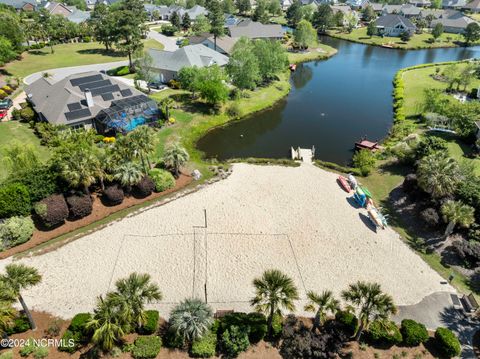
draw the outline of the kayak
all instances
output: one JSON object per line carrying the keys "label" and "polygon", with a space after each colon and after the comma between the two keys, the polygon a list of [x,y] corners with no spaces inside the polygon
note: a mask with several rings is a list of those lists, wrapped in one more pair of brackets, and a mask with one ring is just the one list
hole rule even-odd
{"label": "kayak", "polygon": [[351,187],[353,188],[351,189],[355,189],[356,188],[358,184],[357,185],[357,180],[355,178],[352,174],[349,174],[348,179],[349,182]]}
{"label": "kayak", "polygon": [[368,189],[366,187],[362,186],[360,186],[360,187],[368,198],[372,198],[372,196]]}
{"label": "kayak", "polygon": [[352,189],[351,188],[346,178],[340,175],[338,178],[338,181],[343,189],[348,193],[350,193]]}

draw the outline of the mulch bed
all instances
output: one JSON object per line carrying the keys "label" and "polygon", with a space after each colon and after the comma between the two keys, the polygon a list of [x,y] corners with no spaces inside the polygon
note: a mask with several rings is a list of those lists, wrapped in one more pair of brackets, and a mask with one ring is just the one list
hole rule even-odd
{"label": "mulch bed", "polygon": [[33,234],[32,238],[27,242],[18,246],[9,249],[0,253],[0,259],[4,259],[13,255],[26,251],[55,238],[96,222],[114,213],[122,210],[145,202],[154,200],[179,190],[192,182],[193,177],[182,174],[177,180],[174,188],[158,193],[154,193],[146,198],[125,197],[124,201],[119,205],[115,206],[107,206],[103,204],[100,198],[100,194],[96,193],[92,194],[93,204],[93,210],[91,214],[83,218],[73,221],[66,220],[65,224],[48,231],[44,230],[36,229]]}

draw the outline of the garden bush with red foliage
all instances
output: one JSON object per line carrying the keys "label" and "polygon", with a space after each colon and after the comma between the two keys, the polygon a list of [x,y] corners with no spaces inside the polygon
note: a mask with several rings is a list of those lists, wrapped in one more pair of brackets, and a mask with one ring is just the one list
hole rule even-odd
{"label": "garden bush with red foliage", "polygon": [[103,192],[102,198],[108,205],[112,205],[113,206],[121,204],[123,202],[125,195],[123,190],[120,185],[116,184],[112,184],[114,185],[107,186]]}
{"label": "garden bush with red foliage", "polygon": [[135,195],[141,198],[143,198],[148,196],[152,194],[152,193],[155,189],[155,184],[151,178],[145,175],[139,183],[135,185],[134,192]]}
{"label": "garden bush with red foliage", "polygon": [[66,198],[70,213],[70,217],[73,219],[79,219],[89,215],[92,213],[93,206],[93,202],[90,196],[86,195],[73,195]]}
{"label": "garden bush with red foliage", "polygon": [[35,205],[35,211],[38,216],[41,220],[44,225],[49,228],[58,226],[64,223],[67,218],[69,214],[69,210],[63,194],[54,194],[42,200]]}

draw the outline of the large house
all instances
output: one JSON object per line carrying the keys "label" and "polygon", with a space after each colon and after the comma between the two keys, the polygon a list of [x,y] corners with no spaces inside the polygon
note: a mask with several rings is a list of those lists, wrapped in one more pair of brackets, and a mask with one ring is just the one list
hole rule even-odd
{"label": "large house", "polygon": [[434,27],[438,23],[442,24],[446,33],[463,33],[466,29],[469,24],[475,22],[474,20],[466,16],[462,16],[456,17],[441,17],[432,21],[431,26]]}
{"label": "large house", "polygon": [[463,8],[467,5],[467,1],[465,0],[443,0],[442,3],[442,8],[447,9],[457,9],[459,10]]}
{"label": "large house", "polygon": [[252,39],[270,39],[279,40],[283,38],[285,32],[281,25],[275,24],[270,24],[266,25],[259,22],[255,22],[249,19],[241,20],[237,25],[232,26],[228,26],[228,30],[230,37],[239,38],[243,36]]}
{"label": "large house", "polygon": [[122,82],[98,72],[92,71],[73,75],[53,83],[49,78],[41,78],[26,87],[27,99],[31,104],[41,120],[56,125],[65,125],[71,128],[95,128],[99,133],[126,132],[141,124],[158,119],[158,109],[156,103],[139,91],[129,87]]}
{"label": "large house", "polygon": [[186,9],[178,5],[164,6],[166,5],[144,4],[144,7],[151,20],[170,20],[171,16],[175,13],[181,18],[187,13],[193,22],[199,15],[207,16],[208,12],[203,6],[196,5],[189,9]]}
{"label": "large house", "polygon": [[151,70],[155,73],[155,80],[164,83],[177,79],[178,72],[185,67],[206,67],[214,65],[223,66],[228,63],[228,57],[201,44],[185,46],[173,52],[151,49],[148,50],[153,62]]}
{"label": "large house", "polygon": [[40,4],[40,7],[44,8],[51,15],[58,15],[62,16],[66,18],[70,21],[78,24],[87,21],[90,17],[90,13],[86,11],[79,10],[74,6],[68,6],[64,4],[53,1],[47,1]]}
{"label": "large house", "polygon": [[35,0],[0,0],[0,3],[8,6],[12,6],[14,8],[18,11],[35,11],[38,5]]}
{"label": "large house", "polygon": [[469,11],[473,13],[480,13],[480,0],[475,0],[471,1],[464,6],[463,9]]}
{"label": "large house", "polygon": [[415,33],[416,27],[410,20],[403,16],[394,14],[389,15],[384,15],[380,17],[375,21],[375,25],[378,31],[381,36],[400,36],[403,32],[408,32],[411,34]]}

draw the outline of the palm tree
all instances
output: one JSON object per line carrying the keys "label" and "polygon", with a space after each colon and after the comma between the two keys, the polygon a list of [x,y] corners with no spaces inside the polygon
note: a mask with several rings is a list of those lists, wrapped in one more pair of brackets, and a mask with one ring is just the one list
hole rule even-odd
{"label": "palm tree", "polygon": [[465,204],[460,201],[456,201],[448,200],[442,205],[441,210],[444,220],[448,224],[444,234],[444,238],[448,237],[452,233],[454,229],[457,224],[463,227],[467,228],[475,222],[474,208]]}
{"label": "palm tree", "polygon": [[304,308],[307,311],[315,313],[315,317],[314,322],[312,329],[313,332],[320,327],[325,321],[327,317],[328,313],[335,314],[339,307],[339,301],[335,299],[332,292],[328,290],[324,290],[320,295],[310,290],[307,294],[309,301]]}
{"label": "palm tree", "polygon": [[151,278],[149,274],[143,274],[133,273],[128,277],[117,281],[116,284],[117,291],[107,295],[107,298],[119,306],[123,317],[136,328],[144,325],[146,321],[146,317],[144,311],[145,304],[153,301],[162,299],[162,295],[157,285],[150,282]]}
{"label": "palm tree", "polygon": [[13,291],[6,283],[0,281],[0,339],[4,335],[6,331],[11,325],[15,316],[16,312],[12,306],[12,304],[16,299],[15,293]]}
{"label": "palm tree", "polygon": [[461,176],[460,170],[457,162],[453,159],[448,157],[442,152],[437,152],[423,158],[419,163],[417,171],[419,186],[425,191],[429,193],[435,198],[440,198],[448,196],[454,193],[457,184]]}
{"label": "palm tree", "polygon": [[170,118],[170,108],[173,106],[174,102],[169,96],[162,101],[160,103],[162,110],[163,113],[167,122]]}
{"label": "palm tree", "polygon": [[381,319],[387,319],[391,314],[395,314],[397,310],[394,304],[391,296],[382,292],[380,284],[358,281],[357,283],[349,285],[349,289],[342,292],[342,297],[346,302],[350,303],[357,308],[360,325],[357,330],[355,338],[358,342],[364,330],[367,329],[372,320]]}
{"label": "palm tree", "polygon": [[278,270],[266,270],[260,278],[256,278],[253,280],[253,284],[256,290],[255,296],[251,301],[251,305],[254,306],[256,311],[268,315],[268,336],[272,337],[272,328],[273,318],[275,314],[282,315],[282,309],[293,311],[295,310],[294,300],[299,299],[298,292],[293,280],[285,274]]}
{"label": "palm tree", "polygon": [[[134,154],[138,156],[141,160],[142,164],[144,168],[144,173],[147,174],[148,170],[152,167],[149,159],[149,155],[155,150],[156,138],[154,129],[148,126],[143,125],[138,127],[128,134],[128,137],[131,142],[131,144],[134,148]],[[149,165],[147,170],[146,163]]]}
{"label": "palm tree", "polygon": [[178,144],[173,144],[166,148],[163,158],[165,164],[170,167],[174,169],[174,173],[176,178],[178,178],[180,173],[180,168],[189,160],[189,156],[187,151],[182,147]]}
{"label": "palm tree", "polygon": [[97,300],[97,306],[94,312],[93,318],[87,323],[86,327],[94,331],[92,338],[93,342],[103,350],[103,351],[108,352],[112,350],[115,344],[119,342],[125,334],[125,330],[128,326],[127,323],[120,313],[119,306],[111,300],[105,300],[100,296]]}
{"label": "palm tree", "polygon": [[36,330],[36,326],[32,316],[21,294],[23,290],[35,285],[39,283],[42,279],[36,268],[31,267],[21,264],[10,264],[5,267],[6,274],[0,276],[0,282],[3,282],[5,286],[7,286],[19,301],[22,306],[23,310],[29,321],[32,330]]}
{"label": "palm tree", "polygon": [[178,304],[170,313],[170,322],[171,328],[189,344],[190,344],[195,340],[201,338],[208,330],[213,322],[213,316],[212,309],[205,303],[198,299],[190,298],[192,299],[186,299]]}
{"label": "palm tree", "polygon": [[125,162],[116,167],[115,169],[113,178],[121,183],[125,188],[130,189],[134,185],[140,182],[143,177],[141,166],[137,163],[128,161],[130,162]]}

